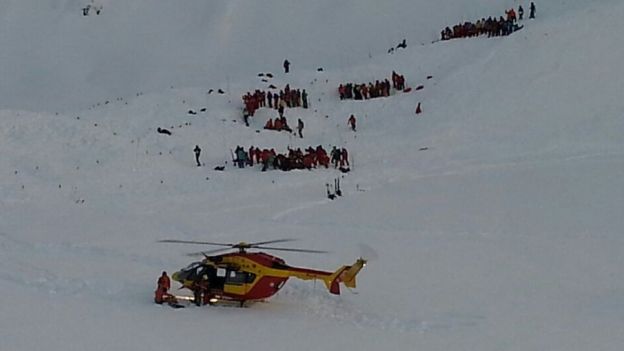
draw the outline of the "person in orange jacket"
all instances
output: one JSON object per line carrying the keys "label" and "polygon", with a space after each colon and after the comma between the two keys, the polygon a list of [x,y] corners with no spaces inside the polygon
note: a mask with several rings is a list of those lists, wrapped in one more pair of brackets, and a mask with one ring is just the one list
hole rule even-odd
{"label": "person in orange jacket", "polygon": [[269,118],[264,127],[264,129],[270,130],[274,129],[273,122],[271,118]]}
{"label": "person in orange jacket", "polygon": [[158,285],[158,287],[164,287],[166,293],[170,289],[171,283],[170,284],[170,279],[167,274],[166,271],[163,271],[161,276],[159,278],[157,283]]}
{"label": "person in orange jacket", "polygon": [[158,285],[156,290],[154,299],[155,303],[160,304],[166,303],[173,304],[177,303],[176,297],[168,293],[168,291],[170,288],[170,280],[165,271],[159,278],[157,284]]}

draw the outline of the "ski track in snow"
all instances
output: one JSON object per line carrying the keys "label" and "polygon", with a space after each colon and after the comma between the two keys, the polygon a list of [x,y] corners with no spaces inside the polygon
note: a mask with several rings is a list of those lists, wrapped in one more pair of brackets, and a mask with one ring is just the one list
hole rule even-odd
{"label": "ski track in snow", "polygon": [[313,208],[317,206],[322,206],[332,201],[327,199],[325,200],[315,201],[311,201],[306,203],[302,203],[302,204],[274,214],[272,218],[274,221],[278,221],[285,217],[297,212]]}

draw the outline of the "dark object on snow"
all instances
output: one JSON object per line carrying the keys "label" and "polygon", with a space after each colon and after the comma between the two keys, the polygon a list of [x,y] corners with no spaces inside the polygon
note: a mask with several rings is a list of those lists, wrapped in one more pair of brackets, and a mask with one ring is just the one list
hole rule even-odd
{"label": "dark object on snow", "polygon": [[434,77],[430,75],[428,76],[427,77],[428,80],[433,78]]}
{"label": "dark object on snow", "polygon": [[270,73],[266,73],[265,75],[270,78],[273,78],[273,75]]}
{"label": "dark object on snow", "polygon": [[269,84],[269,89],[277,89],[277,87],[272,84],[270,86]]}
{"label": "dark object on snow", "polygon": [[406,49],[405,48],[407,47],[406,43],[406,39],[402,39],[404,40],[399,44],[397,45],[397,49],[400,48]]}
{"label": "dark object on snow", "polygon": [[529,17],[530,19],[534,19],[535,17],[536,8],[534,3],[532,2],[531,1],[530,8],[530,13]]}
{"label": "dark object on snow", "polygon": [[421,104],[420,102],[419,102],[416,108],[415,114],[416,112],[416,114],[420,114],[422,113]]}
{"label": "dark object on snow", "polygon": [[168,130],[163,128],[158,127],[157,130],[157,132],[161,134],[169,135],[173,134]]}
{"label": "dark object on snow", "polygon": [[213,168],[215,169],[213,170],[218,171],[223,171],[225,170],[225,166],[217,166]]}
{"label": "dark object on snow", "polygon": [[208,92],[208,94],[210,94],[215,90],[212,89],[211,88]]}
{"label": "dark object on snow", "polygon": [[411,87],[407,87],[404,89],[403,90],[404,93],[408,93],[412,91],[412,88]]}
{"label": "dark object on snow", "polygon": [[342,192],[340,188],[340,182],[339,178],[335,178],[334,186],[335,188],[335,194],[338,196],[342,196]]}
{"label": "dark object on snow", "polygon": [[415,90],[419,91],[417,90],[421,90],[425,87],[422,85],[420,85],[416,87]]}
{"label": "dark object on snow", "polygon": [[322,72],[325,70],[321,67],[320,67],[318,68],[317,69],[318,72]]}
{"label": "dark object on snow", "polygon": [[200,109],[200,112],[206,112],[207,110],[207,108],[204,108]]}
{"label": "dark object on snow", "polygon": [[225,94],[225,93],[222,89],[218,89],[218,93],[221,94]]}
{"label": "dark object on snow", "polygon": [[339,167],[339,170],[343,173],[349,173],[350,171],[350,167]]}
{"label": "dark object on snow", "polygon": [[429,149],[428,147],[422,147],[418,150],[421,151],[425,151]]}
{"label": "dark object on snow", "polygon": [[334,200],[336,196],[336,195],[330,192],[329,187],[330,189],[329,183],[326,183],[327,195],[327,196],[330,200]]}
{"label": "dark object on snow", "polygon": [[263,77],[266,75],[263,73],[259,73],[258,75],[259,77]]}
{"label": "dark object on snow", "polygon": [[190,115],[197,115],[197,112],[193,111],[194,110],[189,110],[188,113]]}

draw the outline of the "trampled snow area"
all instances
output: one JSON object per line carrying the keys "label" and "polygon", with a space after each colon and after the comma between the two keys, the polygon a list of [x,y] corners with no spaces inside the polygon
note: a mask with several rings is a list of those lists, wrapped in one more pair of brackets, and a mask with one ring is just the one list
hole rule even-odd
{"label": "trampled snow area", "polygon": [[[620,29],[624,6],[620,1],[539,1],[537,19],[523,22],[525,28],[506,38],[478,38],[432,43],[446,25],[501,14],[519,1],[470,0],[314,1],[214,1],[96,0],[103,13],[84,17],[81,10],[89,0],[4,0],[0,2],[0,266],[0,350],[154,350],[254,348],[262,350],[621,350],[624,345],[624,179],[624,76]],[[325,255],[275,253],[292,265],[332,271],[362,255],[372,259],[358,277],[358,290],[334,297],[319,283],[292,280],[270,301],[245,308],[193,307],[176,310],[152,303],[156,280],[162,270],[172,272],[192,262],[185,254],[202,248],[156,244],[164,238],[229,242],[297,238],[293,246],[332,251]],[[276,148],[318,146],[344,145],[351,154],[352,171],[345,175],[333,169],[288,172],[232,167],[230,151],[238,145]],[[291,127],[299,117],[305,121],[304,138],[261,129],[274,110],[260,109],[247,128],[243,125],[241,94],[273,84],[281,88],[286,84],[309,91],[311,109],[286,109]],[[389,78],[393,69],[406,76],[409,87],[424,85],[424,89],[366,101],[338,101],[338,84]],[[325,186],[340,176],[344,197],[327,200]],[[358,119],[357,133],[350,132],[345,121],[352,112]],[[196,167],[192,149],[200,144],[204,167]],[[408,49],[385,53],[406,37]],[[288,57],[292,72],[284,75],[280,64]],[[273,72],[270,82],[262,82],[258,72]],[[172,130],[172,136],[157,134],[158,126]],[[413,112],[420,101],[424,112],[418,116]],[[224,94],[206,92],[223,88]]]}

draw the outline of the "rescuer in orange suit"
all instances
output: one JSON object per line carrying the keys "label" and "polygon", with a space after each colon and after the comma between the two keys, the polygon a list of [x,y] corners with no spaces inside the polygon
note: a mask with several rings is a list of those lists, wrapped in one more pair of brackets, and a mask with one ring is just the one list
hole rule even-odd
{"label": "rescuer in orange suit", "polygon": [[155,292],[155,296],[154,300],[156,304],[161,304],[165,302],[170,303],[175,303],[177,302],[174,296],[168,293],[168,291],[170,288],[170,280],[166,273],[164,270],[158,280],[158,284],[157,288]]}
{"label": "rescuer in orange suit", "polygon": [[163,271],[161,276],[159,278],[157,283],[159,287],[164,287],[167,293],[170,288],[171,282],[170,284],[170,279],[167,274],[166,271]]}

